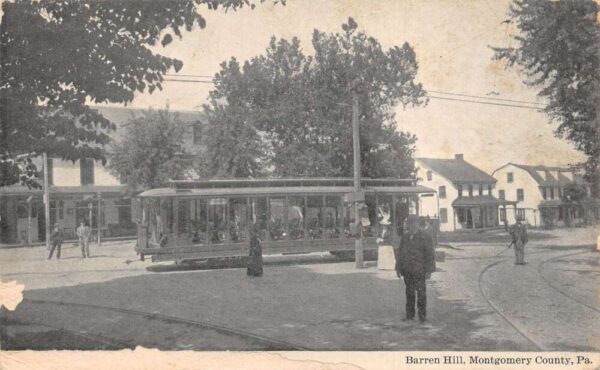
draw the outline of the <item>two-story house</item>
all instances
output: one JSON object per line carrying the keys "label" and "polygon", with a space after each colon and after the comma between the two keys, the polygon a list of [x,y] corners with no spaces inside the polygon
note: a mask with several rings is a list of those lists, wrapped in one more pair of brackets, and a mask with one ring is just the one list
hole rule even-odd
{"label": "two-story house", "polygon": [[498,210],[500,206],[504,207],[509,203],[501,201],[493,196],[493,190],[496,182],[495,178],[464,160],[463,154],[456,154],[454,159],[416,158],[417,174],[418,181],[423,185],[437,190],[437,199],[434,197],[420,198],[422,215],[439,218],[440,231],[453,231],[463,229],[478,229],[495,227],[499,225]]}
{"label": "two-story house", "polygon": [[[539,165],[525,165],[508,163],[495,170],[492,174],[498,182],[496,187],[498,198],[517,202],[516,212],[499,216],[507,217],[510,224],[517,218],[524,218],[531,226],[563,226],[570,219],[600,220],[600,201],[590,197],[590,186],[583,178],[567,168],[559,167],[551,167]],[[564,202],[563,192],[565,187],[570,184],[578,184],[587,190],[587,197],[575,203]]]}
{"label": "two-story house", "polygon": [[[50,225],[58,224],[63,231],[66,239],[76,239],[76,227],[83,220],[89,222],[95,235],[99,229],[102,238],[133,236],[136,232],[137,207],[135,198],[125,193],[126,187],[99,161],[85,159],[74,162],[49,157],[48,164],[50,203]],[[12,244],[44,242],[46,224],[42,190],[28,189],[20,185],[0,187],[0,243]],[[123,125],[134,116],[141,115],[141,110],[121,108],[97,107],[102,114],[117,126],[117,130],[111,134],[112,140],[119,140]],[[190,133],[186,146],[193,148],[197,147],[201,138],[202,118],[198,112],[175,112],[183,122],[189,123]],[[40,157],[34,160],[39,170],[43,169],[43,162]],[[194,160],[193,156],[181,159],[187,161]],[[43,184],[43,178],[38,183]]]}

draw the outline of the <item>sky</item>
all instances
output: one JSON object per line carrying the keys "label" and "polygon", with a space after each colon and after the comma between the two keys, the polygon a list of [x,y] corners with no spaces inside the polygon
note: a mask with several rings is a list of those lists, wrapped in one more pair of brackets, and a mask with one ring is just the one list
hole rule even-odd
{"label": "sky", "polygon": [[[243,62],[264,52],[271,36],[288,39],[298,36],[306,54],[312,54],[311,36],[314,29],[326,32],[341,32],[341,26],[350,16],[356,20],[360,30],[378,39],[385,48],[408,42],[415,50],[419,67],[417,78],[426,90],[483,96],[493,92],[492,97],[543,103],[536,95],[537,89],[525,86],[518,70],[505,68],[501,62],[493,61],[491,46],[514,46],[510,36],[516,31],[506,23],[509,0],[381,0],[375,1],[353,0],[287,0],[286,6],[274,5],[268,1],[252,10],[248,8],[236,11],[200,11],[207,21],[207,28],[193,30],[164,48],[156,48],[159,53],[183,60],[182,75],[212,76],[219,71],[219,64],[234,57]],[[463,153],[466,160],[486,171],[491,172],[507,162],[559,166],[575,163],[585,158],[567,142],[553,136],[556,123],[550,123],[547,115],[537,110],[432,99],[426,107],[397,108],[398,129],[418,136],[416,157],[451,158],[456,153]],[[212,86],[208,84],[165,82],[163,90],[152,94],[138,94],[130,106],[138,108],[163,107],[168,103],[172,110],[199,110]]]}

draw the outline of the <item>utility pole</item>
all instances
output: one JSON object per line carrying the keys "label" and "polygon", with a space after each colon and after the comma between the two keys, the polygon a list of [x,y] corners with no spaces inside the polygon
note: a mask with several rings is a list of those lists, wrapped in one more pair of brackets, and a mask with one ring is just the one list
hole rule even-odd
{"label": "utility pole", "polygon": [[[352,115],[353,137],[353,151],[354,173],[354,192],[358,194],[361,189],[361,173],[360,150],[359,123],[358,114],[359,116],[359,105],[358,95],[355,90],[356,86],[354,86],[352,93]],[[364,268],[363,257],[363,237],[362,226],[360,225],[359,208],[358,202],[354,201],[354,209],[359,235],[355,242],[355,262],[356,268]]]}
{"label": "utility pole", "polygon": [[48,157],[46,152],[44,152],[43,155],[44,182],[43,186],[44,190],[43,199],[44,203],[45,221],[45,232],[46,236],[45,241],[47,249],[51,248],[50,247],[50,238],[51,228],[50,221],[51,223],[50,216],[50,211],[49,188],[49,178]]}

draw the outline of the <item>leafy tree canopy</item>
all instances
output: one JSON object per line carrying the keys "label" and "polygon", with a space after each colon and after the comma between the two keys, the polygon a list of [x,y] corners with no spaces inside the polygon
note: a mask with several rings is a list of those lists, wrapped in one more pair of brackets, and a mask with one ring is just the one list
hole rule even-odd
{"label": "leafy tree canopy", "polygon": [[585,186],[580,184],[572,183],[565,186],[563,190],[562,200],[567,203],[578,202],[586,198],[587,194],[587,190]]}
{"label": "leafy tree canopy", "polygon": [[87,104],[131,102],[135,94],[162,88],[163,75],[171,69],[178,71],[183,62],[154,53],[150,48],[160,43],[164,46],[195,26],[205,27],[206,21],[199,12],[202,7],[212,10],[220,8],[235,9],[250,4],[249,0],[174,0],[170,1],[150,0],[141,1],[119,0],[17,0],[2,3],[3,14],[0,29],[0,186],[15,183],[23,173],[22,180],[27,179],[28,161],[19,155],[36,155],[43,152],[71,161],[86,157],[105,160],[101,147],[108,142],[108,132],[114,128],[112,124]]}
{"label": "leafy tree canopy", "polygon": [[172,179],[180,179],[184,177],[189,167],[184,160],[187,153],[184,141],[190,132],[189,123],[185,123],[177,116],[166,109],[156,111],[150,110],[146,111],[140,116],[132,117],[124,126],[123,139],[111,143],[108,148],[108,167],[121,181],[127,184],[130,194],[140,190],[158,187]]}
{"label": "leafy tree canopy", "polygon": [[265,53],[241,64],[234,58],[221,65],[221,71],[214,77],[215,87],[204,109],[209,118],[209,126],[206,141],[208,166],[204,168],[205,175],[226,177],[255,176],[267,173],[277,176],[351,176],[353,172],[351,109],[353,92],[359,95],[359,106],[362,173],[364,177],[412,176],[414,171],[413,151],[416,138],[412,135],[397,130],[393,110],[398,104],[415,106],[426,103],[424,88],[414,81],[418,68],[414,51],[407,43],[384,50],[378,41],[357,30],[358,26],[351,17],[346,24],[342,25],[343,33],[329,34],[315,30],[312,39],[314,55],[305,55],[298,39],[289,40],[272,38]]}
{"label": "leafy tree canopy", "polygon": [[526,74],[525,84],[541,87],[539,95],[547,100],[545,111],[558,125],[555,132],[557,136],[566,138],[588,157],[584,165],[587,180],[591,182],[596,196],[600,196],[600,24],[598,20],[599,4],[593,0],[566,0],[558,1],[536,0],[515,0],[510,7],[509,15],[521,33],[515,37],[518,46],[511,48],[495,48],[495,58],[507,61],[509,66],[518,65]]}

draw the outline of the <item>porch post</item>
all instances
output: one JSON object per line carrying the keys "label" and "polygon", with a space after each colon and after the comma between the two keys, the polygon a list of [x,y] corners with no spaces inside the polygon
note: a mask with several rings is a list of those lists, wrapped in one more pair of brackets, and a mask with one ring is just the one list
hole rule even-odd
{"label": "porch post", "polygon": [[102,219],[102,207],[101,194],[102,193],[98,192],[98,210],[97,215],[98,233],[97,238],[98,246],[101,246],[101,231],[102,227],[101,223]]}
{"label": "porch post", "polygon": [[485,229],[487,226],[487,207],[485,206],[483,206],[479,209],[481,209],[481,212],[480,212],[483,217],[483,228]]}
{"label": "porch post", "polygon": [[455,207],[452,207],[453,211],[453,231],[456,231],[456,220],[457,216],[456,209]]}
{"label": "porch post", "polygon": [[31,196],[27,199],[28,207],[28,217],[27,236],[27,240],[28,246],[32,247],[31,232],[31,228],[32,208],[32,196]]}

